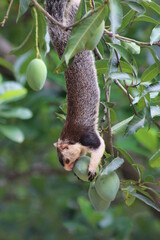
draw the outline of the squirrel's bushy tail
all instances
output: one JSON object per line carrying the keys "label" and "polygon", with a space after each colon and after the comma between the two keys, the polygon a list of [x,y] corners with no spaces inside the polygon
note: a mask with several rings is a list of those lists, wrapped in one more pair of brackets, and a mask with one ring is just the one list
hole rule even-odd
{"label": "squirrel's bushy tail", "polygon": [[[80,0],[46,0],[46,8],[47,12],[59,22],[63,24],[64,25],[69,25],[73,23],[78,7]],[[65,48],[71,32],[70,30],[66,31],[65,31],[56,25],[49,21],[49,32],[51,37],[52,43],[57,51],[60,58],[62,57],[63,53]]]}

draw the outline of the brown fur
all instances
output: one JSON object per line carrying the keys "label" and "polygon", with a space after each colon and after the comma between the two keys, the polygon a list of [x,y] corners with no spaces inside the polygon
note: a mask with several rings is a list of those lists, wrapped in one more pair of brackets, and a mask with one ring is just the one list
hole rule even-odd
{"label": "brown fur", "polygon": [[[100,94],[97,80],[97,76],[94,61],[94,57],[92,51],[84,50],[76,55],[72,64],[65,72],[66,85],[67,91],[67,114],[66,121],[59,140],[55,145],[58,150],[60,161],[66,170],[72,170],[69,168],[73,167],[73,163],[83,154],[88,152],[91,153],[91,159],[89,167],[89,178],[91,181],[94,177],[96,170],[104,151],[104,142],[98,132],[97,128],[99,109],[99,104]],[[73,23],[78,7],[80,0],[46,0],[46,8],[49,13],[60,22],[68,25]],[[57,51],[60,59],[62,56],[71,32],[70,30],[66,31],[63,30],[49,21],[49,31],[52,43]]]}

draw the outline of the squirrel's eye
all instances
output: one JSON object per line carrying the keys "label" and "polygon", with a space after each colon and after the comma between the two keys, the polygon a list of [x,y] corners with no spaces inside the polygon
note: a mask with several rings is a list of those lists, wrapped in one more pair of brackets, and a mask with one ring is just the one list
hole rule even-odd
{"label": "squirrel's eye", "polygon": [[66,164],[69,164],[70,160],[69,162],[69,159],[66,159],[65,163],[66,161]]}

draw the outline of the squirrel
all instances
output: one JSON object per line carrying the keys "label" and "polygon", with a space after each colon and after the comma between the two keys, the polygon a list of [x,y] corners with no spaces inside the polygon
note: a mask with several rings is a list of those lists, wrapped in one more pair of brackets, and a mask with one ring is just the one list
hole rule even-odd
{"label": "squirrel", "polygon": [[[57,154],[60,162],[64,169],[68,171],[72,170],[77,160],[83,155],[88,153],[91,155],[88,170],[88,180],[91,181],[95,178],[97,168],[103,155],[105,148],[104,140],[100,135],[98,131],[98,118],[99,112],[100,92],[98,84],[94,57],[92,51],[88,50],[83,50],[75,56],[74,60],[71,66],[68,67],[65,73],[67,96],[67,114],[65,123],[58,142],[54,144],[57,150]],[[46,0],[46,9],[49,14],[65,26],[67,26],[73,23],[81,0]],[[61,59],[69,38],[71,34],[71,30],[64,30],[59,27],[48,20],[48,28],[51,41],[58,54],[60,59]]]}

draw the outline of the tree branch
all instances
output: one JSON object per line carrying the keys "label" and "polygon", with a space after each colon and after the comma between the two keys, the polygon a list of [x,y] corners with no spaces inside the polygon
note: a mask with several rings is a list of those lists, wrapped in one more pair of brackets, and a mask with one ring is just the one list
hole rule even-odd
{"label": "tree branch", "polygon": [[[134,111],[135,115],[138,115],[136,110],[132,102],[133,101],[131,97],[130,99],[130,93],[129,95],[128,87],[125,80],[124,79],[124,83],[126,88],[128,98],[131,105]],[[115,51],[114,49],[115,53],[119,67],[120,67],[120,71],[122,72],[122,68],[118,54],[116,50]]]}
{"label": "tree branch", "polygon": [[[114,83],[128,96],[127,90],[124,88],[118,80],[114,80]],[[103,60],[103,58],[98,49],[96,48],[95,47],[94,51],[97,56],[100,60]],[[134,99],[130,93],[130,98],[133,102]]]}
{"label": "tree branch", "polygon": [[9,5],[5,16],[3,20],[0,24],[1,24],[1,27],[4,27],[5,24],[7,19],[8,19],[9,14],[13,3],[14,1],[15,0],[11,0]]}
{"label": "tree branch", "polygon": [[[109,143],[109,151],[112,156],[114,155],[113,144],[112,138],[111,125],[110,110],[108,106],[107,108],[107,113],[108,127]],[[102,74],[104,87],[105,89],[105,96],[106,102],[109,102],[110,96],[110,85],[107,89],[106,87],[106,83],[105,76],[106,75]],[[100,53],[98,49],[99,48],[95,48],[95,53],[98,57],[99,59],[103,59],[103,58]]]}
{"label": "tree branch", "polygon": [[[114,80],[114,82],[124,93],[128,96],[127,90],[120,84],[118,80]],[[132,101],[134,100],[134,99],[130,93],[129,96]]]}
{"label": "tree branch", "polygon": [[[132,39],[125,37],[118,35],[120,34],[115,34],[115,35],[114,37],[122,41],[132,42],[137,44],[138,45],[142,47],[156,45],[160,46],[160,41],[155,42],[152,44],[149,42],[144,42],[138,41],[134,39]],[[113,33],[105,29],[104,32],[104,34],[110,36],[108,37],[113,37]]]}
{"label": "tree branch", "polygon": [[70,25],[66,26],[64,26],[64,25],[60,23],[45,10],[36,0],[31,0],[32,2],[35,6],[37,8],[53,23],[58,26],[62,29],[66,31],[69,29],[70,29],[76,26],[82,22],[86,19],[93,15],[93,14],[97,12],[102,8],[108,3],[108,0],[105,0],[103,4],[98,8],[94,10],[93,10],[90,12],[88,14],[78,21]]}
{"label": "tree branch", "polygon": [[60,23],[47,12],[36,0],[31,0],[32,2],[35,6],[37,8],[47,17],[50,21],[61,28],[61,29],[66,30],[66,27],[62,24]]}

